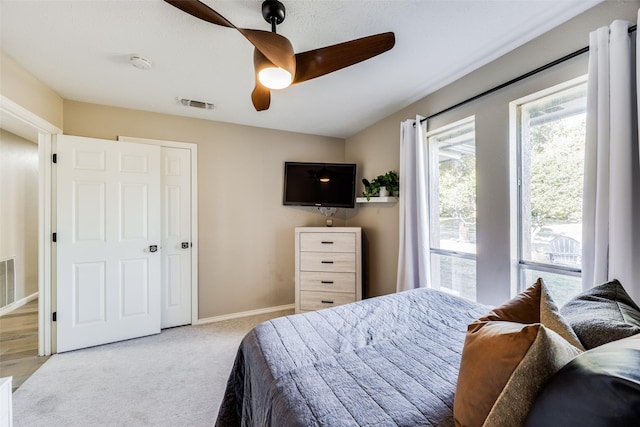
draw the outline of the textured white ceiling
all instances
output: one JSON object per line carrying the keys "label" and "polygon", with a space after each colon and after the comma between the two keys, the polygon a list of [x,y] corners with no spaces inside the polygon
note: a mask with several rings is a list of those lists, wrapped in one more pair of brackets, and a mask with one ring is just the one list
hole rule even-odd
{"label": "textured white ceiling", "polygon": [[[319,78],[273,93],[269,111],[255,112],[249,98],[254,82],[251,46],[238,32],[201,21],[160,0],[115,1],[79,0],[0,0],[0,48],[65,99],[328,136],[347,137],[541,34],[603,0],[403,0],[373,1],[283,0],[287,10],[285,22],[278,27],[278,32],[290,39],[297,53],[381,32],[394,31],[397,43],[392,50],[370,60]],[[261,18],[261,0],[203,0],[207,4],[239,27],[269,30],[269,25]],[[178,96],[215,103],[216,108],[208,111],[184,107],[177,102]],[[127,63],[131,53],[143,54],[155,64],[151,70],[137,70]]]}

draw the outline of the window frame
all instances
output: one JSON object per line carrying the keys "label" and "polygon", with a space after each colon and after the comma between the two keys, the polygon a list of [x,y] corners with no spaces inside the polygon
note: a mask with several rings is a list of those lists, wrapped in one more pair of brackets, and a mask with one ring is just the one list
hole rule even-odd
{"label": "window frame", "polygon": [[523,133],[521,128],[522,116],[522,106],[526,104],[578,86],[586,85],[588,76],[583,74],[582,76],[560,83],[513,101],[509,104],[510,114],[510,128],[511,140],[515,142],[515,147],[513,151],[515,159],[511,164],[515,164],[515,204],[516,208],[515,227],[511,232],[516,234],[512,242],[515,242],[515,259],[513,263],[515,268],[516,286],[511,293],[521,292],[532,284],[526,282],[527,271],[537,271],[573,277],[582,277],[582,268],[559,264],[550,264],[524,259],[523,254],[524,250],[523,245],[524,228],[523,211],[523,196],[522,173],[523,169],[522,146],[522,137]]}
{"label": "window frame", "polygon": [[[426,132],[423,141],[426,145],[427,161],[427,178],[428,182],[427,207],[429,215],[429,234],[428,238],[430,263],[433,263],[433,255],[473,261],[475,265],[476,284],[474,282],[474,289],[476,289],[475,300],[477,300],[477,241],[475,253],[466,252],[457,250],[445,249],[433,246],[433,235],[434,229],[433,222],[440,219],[439,208],[435,209],[433,196],[435,190],[439,196],[440,191],[439,186],[439,175],[434,179],[435,174],[439,174],[439,165],[438,158],[434,159],[433,153],[434,151],[429,139],[435,136],[448,132],[456,128],[472,124],[474,137],[474,157],[476,154],[476,139],[475,135],[476,129],[476,119],[475,114]],[[448,292],[450,288],[443,288],[439,282],[435,288]],[[432,267],[430,280],[433,282],[434,269]],[[477,174],[477,159],[473,165]],[[477,176],[476,178],[476,198],[477,196]]]}

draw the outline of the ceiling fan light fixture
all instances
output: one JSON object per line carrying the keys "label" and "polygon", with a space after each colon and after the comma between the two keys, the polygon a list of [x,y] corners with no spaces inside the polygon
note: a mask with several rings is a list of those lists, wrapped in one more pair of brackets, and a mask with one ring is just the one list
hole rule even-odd
{"label": "ceiling fan light fixture", "polygon": [[293,81],[293,77],[295,73],[295,60],[290,64],[286,59],[278,61],[271,61],[261,52],[256,48],[254,51],[254,64],[257,81],[264,87],[270,89],[283,89],[291,85]]}
{"label": "ceiling fan light fixture", "polygon": [[261,69],[258,73],[258,78],[261,84],[268,88],[273,89],[283,89],[291,85],[293,77],[291,73],[284,69],[279,67],[272,66]]}

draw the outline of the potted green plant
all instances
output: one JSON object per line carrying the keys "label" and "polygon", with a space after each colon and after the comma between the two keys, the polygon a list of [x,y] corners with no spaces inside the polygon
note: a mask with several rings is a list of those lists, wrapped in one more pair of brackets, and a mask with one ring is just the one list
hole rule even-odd
{"label": "potted green plant", "polygon": [[370,201],[370,197],[374,197],[378,196],[379,192],[380,186],[376,179],[375,179],[370,182],[365,177],[362,181],[364,185],[365,189],[363,193],[362,194],[363,197],[366,197],[367,201]]}
{"label": "potted green plant", "polygon": [[397,173],[393,171],[390,171],[385,174],[378,177],[381,181],[381,183],[392,196],[397,196],[399,192],[399,178]]}
{"label": "potted green plant", "polygon": [[397,173],[393,171],[390,171],[383,175],[380,175],[370,181],[366,179],[362,179],[365,189],[362,195],[369,201],[371,197],[375,197],[379,196],[383,197],[389,195],[387,194],[397,195],[399,188],[399,178]]}

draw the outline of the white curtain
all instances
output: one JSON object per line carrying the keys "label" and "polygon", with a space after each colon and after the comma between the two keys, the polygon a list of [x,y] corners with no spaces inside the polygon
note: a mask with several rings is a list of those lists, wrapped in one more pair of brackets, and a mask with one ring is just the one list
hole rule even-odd
{"label": "white curtain", "polygon": [[583,288],[587,289],[612,279],[618,279],[636,302],[640,302],[640,158],[638,138],[638,74],[640,70],[635,35],[628,32],[631,23],[617,20],[609,27],[600,28],[590,34],[585,171],[583,218]]}
{"label": "white curtain", "polygon": [[429,222],[427,198],[427,149],[425,141],[426,123],[421,116],[417,116],[415,120],[407,120],[401,123],[400,142],[400,166],[399,177],[400,181],[399,216],[399,245],[397,287],[397,291],[401,291],[423,287],[429,287],[430,279],[429,234]]}

